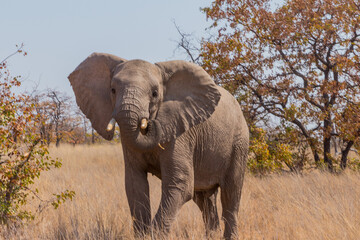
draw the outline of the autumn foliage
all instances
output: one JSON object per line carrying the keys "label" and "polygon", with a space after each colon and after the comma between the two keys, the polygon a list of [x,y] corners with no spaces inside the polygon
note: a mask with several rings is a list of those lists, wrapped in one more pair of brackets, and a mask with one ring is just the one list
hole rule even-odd
{"label": "autumn foliage", "polygon": [[[290,132],[296,135],[295,144],[305,142],[315,162],[319,167],[323,163],[332,171],[337,161],[342,168],[346,168],[349,151],[358,144],[360,133],[360,67],[359,63],[360,25],[360,4],[352,0],[289,0],[275,9],[269,0],[217,0],[209,7],[203,9],[208,19],[212,20],[212,29],[217,34],[208,40],[203,40],[200,61],[204,68],[214,77],[216,81],[237,96],[252,127],[275,125],[280,126],[277,133],[284,136]],[[332,153],[331,147],[334,142],[340,142],[341,154],[339,158]],[[287,140],[287,146],[295,143]]]}
{"label": "autumn foliage", "polygon": [[[46,143],[42,141],[39,132],[37,131],[38,127],[41,123],[41,119],[35,110],[35,107],[29,95],[14,93],[14,89],[22,85],[18,77],[11,77],[6,60],[0,62],[0,224],[8,224],[16,222],[20,222],[25,219],[32,219],[35,215],[23,208],[30,196],[37,197],[37,189],[31,187],[35,180],[40,177],[41,172],[60,167],[62,163],[57,159],[52,159],[49,155],[48,149]],[[40,199],[41,203],[45,202],[50,203],[56,207],[62,202],[69,198],[73,198],[74,192],[67,190],[61,193],[53,195],[52,199],[47,201]],[[20,46],[15,54],[20,53],[25,54]]]}

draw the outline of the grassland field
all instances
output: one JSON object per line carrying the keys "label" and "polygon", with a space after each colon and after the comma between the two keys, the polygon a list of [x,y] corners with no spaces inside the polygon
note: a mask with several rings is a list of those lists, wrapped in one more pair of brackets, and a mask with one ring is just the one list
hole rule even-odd
{"label": "grassland field", "polygon": [[[0,238],[9,239],[133,239],[131,220],[124,188],[124,166],[121,145],[107,145],[77,146],[63,145],[58,148],[51,148],[50,152],[53,157],[61,158],[63,162],[62,168],[43,173],[36,183],[41,199],[49,199],[51,194],[67,189],[76,191],[76,195],[73,201],[68,201],[55,210],[50,205],[37,213],[35,220],[15,230],[1,230]],[[246,174],[239,215],[239,239],[360,239],[360,174],[350,170],[338,175],[334,175],[314,170],[301,175],[273,175],[261,178]],[[173,224],[169,239],[205,239],[205,232],[200,211],[194,203],[190,201],[184,205]],[[156,177],[149,175],[152,216],[154,216],[160,200],[161,182]],[[36,198],[30,202],[29,210],[36,211],[39,207],[39,202]],[[214,234],[213,239],[221,239],[221,232]],[[218,200],[219,216],[221,216],[221,207]]]}

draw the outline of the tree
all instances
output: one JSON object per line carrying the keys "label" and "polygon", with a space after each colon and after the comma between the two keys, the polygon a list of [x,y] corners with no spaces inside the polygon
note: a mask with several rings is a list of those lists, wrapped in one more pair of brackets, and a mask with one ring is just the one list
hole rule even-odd
{"label": "tree", "polygon": [[216,38],[202,41],[201,61],[204,68],[222,85],[251,104],[251,110],[258,113],[254,115],[263,116],[269,114],[285,128],[295,129],[306,141],[312,152],[315,162],[319,164],[322,158],[332,172],[334,158],[331,153],[331,140],[334,135],[344,143],[341,159],[341,168],[346,167],[348,153],[353,145],[359,141],[360,131],[360,67],[359,62],[360,4],[352,0],[289,0],[275,10],[270,9],[271,0],[215,0],[210,7],[203,9],[209,19],[213,20],[212,28],[217,30]]}
{"label": "tree", "polygon": [[85,143],[86,141],[87,128],[89,121],[81,112],[71,99],[65,93],[52,89],[48,89],[44,91],[34,91],[31,95],[31,100],[33,103],[37,114],[41,119],[38,131],[40,132],[41,139],[49,146],[51,142],[55,142],[56,147],[58,147],[62,141],[72,143],[72,144]]}
{"label": "tree", "polygon": [[[7,58],[0,62],[0,224],[10,224],[25,219],[31,219],[35,217],[31,212],[24,210],[20,207],[26,204],[29,194],[37,195],[37,189],[30,189],[36,178],[39,178],[42,171],[47,171],[53,168],[59,168],[61,165],[61,161],[50,158],[47,145],[40,141],[40,134],[35,130],[41,122],[41,118],[37,115],[29,96],[25,94],[16,94],[13,89],[21,85],[18,77],[11,77],[6,62]],[[74,196],[74,192],[67,190],[59,194],[54,194],[55,198],[52,204],[56,207],[63,201]],[[21,45],[13,55],[20,52],[26,55]]]}
{"label": "tree", "polygon": [[49,111],[50,109],[49,108],[50,102],[44,99],[46,95],[42,94],[37,94],[35,92],[31,98],[32,104],[33,102],[35,112],[39,119],[39,130],[41,141],[49,146],[51,141],[52,135],[53,122],[50,115]]}
{"label": "tree", "polygon": [[56,147],[58,147],[60,144],[61,139],[63,138],[65,134],[70,133],[73,129],[72,127],[68,128],[69,124],[64,123],[70,118],[66,118],[66,114],[68,116],[71,111],[71,104],[69,104],[70,99],[71,98],[59,92],[54,90],[48,89],[47,97],[50,99],[50,112],[52,121],[54,126],[55,140]]}

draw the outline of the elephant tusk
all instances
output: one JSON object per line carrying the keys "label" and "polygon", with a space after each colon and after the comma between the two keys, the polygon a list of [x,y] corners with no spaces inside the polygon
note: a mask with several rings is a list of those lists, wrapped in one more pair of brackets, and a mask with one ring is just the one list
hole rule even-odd
{"label": "elephant tusk", "polygon": [[166,150],[165,149],[159,142],[158,145],[162,150]]}
{"label": "elephant tusk", "polygon": [[148,123],[147,119],[143,118],[141,121],[141,126],[139,127],[143,130],[145,130],[147,127]]}
{"label": "elephant tusk", "polygon": [[107,126],[106,130],[109,131],[110,131],[114,128],[116,121],[114,118],[112,118]]}

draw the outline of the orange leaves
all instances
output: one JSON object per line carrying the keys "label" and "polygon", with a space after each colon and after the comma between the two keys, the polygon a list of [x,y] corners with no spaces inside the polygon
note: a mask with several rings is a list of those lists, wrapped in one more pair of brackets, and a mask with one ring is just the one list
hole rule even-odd
{"label": "orange leaves", "polygon": [[291,104],[289,107],[284,109],[284,115],[285,119],[291,122],[296,118],[300,117],[299,116],[299,113],[296,106],[294,105],[296,104]]}
{"label": "orange leaves", "polygon": [[334,123],[335,121],[339,130],[339,132],[342,138],[349,140],[355,141],[359,138],[360,132],[360,101],[359,101],[352,104],[347,104],[346,108],[345,108],[340,111],[336,112],[334,119]]}
{"label": "orange leaves", "polygon": [[[12,90],[21,84],[17,77],[11,77],[6,64],[5,60],[0,63],[0,128],[0,224],[8,224],[25,219],[30,221],[34,216],[29,212],[23,211],[21,207],[27,203],[27,197],[32,192],[29,187],[34,183],[34,179],[39,177],[41,172],[60,166],[58,160],[52,160],[48,155],[47,145],[40,141],[40,137],[37,131],[34,131],[34,127],[39,123],[39,119],[34,110],[34,106],[29,100],[29,96],[22,94],[15,94]],[[20,46],[16,52],[10,56],[20,53],[25,54]]]}
{"label": "orange leaves", "polygon": [[[220,84],[227,85],[242,100],[243,108],[249,110],[245,114],[253,121],[267,121],[264,116],[271,115],[275,117],[275,123],[279,125],[279,119],[296,126],[311,145],[315,160],[319,148],[313,144],[315,139],[319,143],[330,135],[340,137],[345,144],[350,140],[359,141],[360,133],[360,127],[357,123],[360,118],[360,113],[357,109],[360,101],[360,67],[359,63],[360,49],[360,7],[354,0],[289,0],[276,9],[270,9],[268,0],[229,0],[227,1],[215,1],[206,11],[207,17],[217,22],[218,35],[211,40],[202,42],[202,60],[204,67]],[[324,156],[330,155],[324,152]]]}

